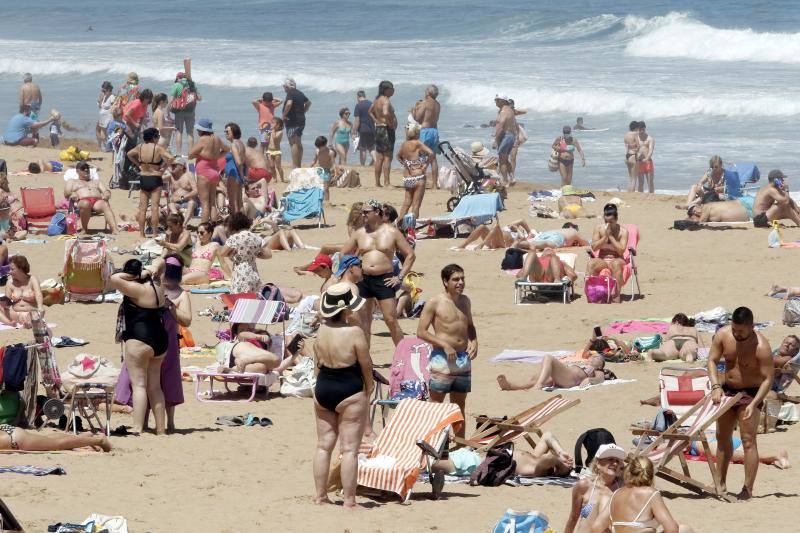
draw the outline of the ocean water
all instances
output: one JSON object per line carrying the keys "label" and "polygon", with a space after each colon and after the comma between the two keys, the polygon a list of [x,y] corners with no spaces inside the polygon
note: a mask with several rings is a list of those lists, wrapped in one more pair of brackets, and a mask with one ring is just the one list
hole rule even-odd
{"label": "ocean water", "polygon": [[531,138],[519,151],[518,178],[557,185],[558,175],[545,170],[550,144],[564,125],[583,115],[586,125],[610,131],[579,135],[587,156],[587,167],[576,166],[574,185],[599,188],[626,187],[622,137],[631,119],[645,120],[654,139],[657,189],[684,189],[702,174],[711,155],[720,154],[725,161],[754,161],[763,172],[780,167],[791,177],[800,167],[794,144],[800,107],[800,12],[797,1],[652,1],[622,2],[579,0],[557,6],[517,0],[494,4],[472,0],[337,2],[242,0],[223,7],[209,0],[141,1],[120,6],[98,0],[85,0],[78,4],[41,0],[36,11],[21,3],[4,2],[1,11],[6,21],[0,44],[0,123],[14,112],[22,73],[31,72],[44,91],[44,109],[58,108],[69,122],[81,127],[92,138],[99,85],[106,79],[119,86],[128,71],[137,71],[144,86],[166,92],[186,56],[193,59],[193,75],[203,96],[197,115],[212,118],[220,131],[225,122],[236,121],[247,137],[256,133],[256,115],[249,102],[268,89],[282,97],[281,81],[289,74],[312,101],[305,137],[307,158],[315,135],[328,135],[340,107],[354,105],[356,90],[365,89],[371,98],[382,78],[393,81],[397,90],[393,102],[401,118],[430,82],[439,85],[442,106],[441,137],[466,148],[473,139],[491,143],[491,130],[479,127],[495,117],[494,94],[506,93],[529,112],[521,118]]}

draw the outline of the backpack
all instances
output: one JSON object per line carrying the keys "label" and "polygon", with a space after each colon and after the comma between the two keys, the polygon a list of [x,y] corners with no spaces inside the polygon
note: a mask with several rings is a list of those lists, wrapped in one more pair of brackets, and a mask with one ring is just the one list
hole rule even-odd
{"label": "backpack", "polygon": [[525,251],[517,248],[507,248],[505,254],[505,255],[501,263],[501,270],[508,270],[521,269],[523,266],[523,258],[525,254]]}
{"label": "backpack", "polygon": [[67,227],[66,215],[61,212],[56,212],[52,217],[48,226],[47,231],[47,236],[54,236],[61,235],[66,233]]}
{"label": "backpack", "polygon": [[11,346],[7,346],[4,352],[3,361],[3,378],[2,383],[4,391],[22,391],[24,387],[28,371],[27,350],[24,344],[19,343]]}
{"label": "backpack", "polygon": [[282,322],[288,320],[290,316],[290,311],[280,290],[274,283],[266,283],[260,291],[260,294],[263,299],[269,301],[277,301],[284,304],[282,312],[278,315],[277,320]]}
{"label": "backpack", "polygon": [[516,468],[516,461],[513,460],[513,442],[509,442],[504,444],[490,448],[487,452],[486,457],[477,468],[470,476],[470,486],[480,485],[485,486],[500,486],[508,479],[513,476]]}
{"label": "backpack", "polygon": [[173,99],[170,105],[170,110],[174,112],[189,111],[194,109],[196,96],[193,91],[193,84],[190,82],[183,87],[181,94]]}
{"label": "backpack", "polygon": [[587,450],[586,465],[590,464],[601,445],[606,444],[616,444],[614,437],[606,428],[595,428],[586,431],[578,437],[575,445],[574,454],[575,460],[574,471],[579,474],[584,466],[582,455],[582,447]]}
{"label": "backpack", "polygon": [[791,327],[792,326],[800,325],[800,301],[796,300],[788,300],[785,304],[783,312],[783,324]]}
{"label": "backpack", "polygon": [[508,509],[494,527],[491,533],[545,533],[552,531],[549,527],[549,520],[546,516],[535,511],[527,512],[521,512]]}
{"label": "backpack", "polygon": [[612,299],[617,292],[617,282],[615,278],[608,276],[593,275],[586,278],[584,289],[588,303],[602,303],[606,304],[611,303]]}

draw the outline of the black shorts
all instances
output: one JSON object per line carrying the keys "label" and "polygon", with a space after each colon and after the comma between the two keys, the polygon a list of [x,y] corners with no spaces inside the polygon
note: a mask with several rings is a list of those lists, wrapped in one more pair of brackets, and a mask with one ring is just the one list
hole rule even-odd
{"label": "black shorts", "polygon": [[371,151],[375,149],[375,133],[371,131],[359,132],[358,150],[366,150]]}
{"label": "black shorts", "polygon": [[768,228],[770,227],[770,223],[765,213],[761,213],[754,216],[753,221],[754,227]]}
{"label": "black shorts", "polygon": [[378,153],[391,155],[393,154],[395,142],[395,130],[391,129],[386,126],[377,126],[375,136],[375,148]]}
{"label": "black shorts", "polygon": [[372,275],[364,274],[362,280],[357,284],[361,298],[374,298],[379,301],[382,300],[395,298],[396,288],[386,286],[385,281],[395,276],[391,271],[380,275]]}
{"label": "black shorts", "polygon": [[162,176],[140,175],[139,179],[140,183],[140,189],[145,192],[151,192],[156,190],[164,185]]}

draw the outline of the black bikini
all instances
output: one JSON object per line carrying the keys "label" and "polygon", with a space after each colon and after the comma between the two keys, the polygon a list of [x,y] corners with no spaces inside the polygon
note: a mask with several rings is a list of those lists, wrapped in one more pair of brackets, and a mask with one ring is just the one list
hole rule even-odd
{"label": "black bikini", "polygon": [[[140,190],[147,192],[152,192],[159,188],[163,187],[163,179],[161,175],[154,175],[140,174],[139,178],[140,182]],[[140,164],[147,164],[156,166],[160,166],[163,162],[163,158],[159,157],[158,161],[153,160],[157,151],[157,144],[154,144],[154,149],[151,157],[151,161],[147,162],[140,160]],[[142,149],[140,147],[140,154]]]}
{"label": "black bikini", "polygon": [[[137,305],[126,295],[122,302],[122,309],[125,323],[125,327],[122,337],[125,341],[135,339],[153,348],[155,358],[165,354],[168,348],[168,336],[163,321],[163,307],[145,308]],[[158,304],[158,295],[154,283],[150,280],[151,285],[156,295],[156,301]]]}
{"label": "black bikini", "polygon": [[342,368],[329,368],[324,366],[320,366],[315,388],[315,397],[317,402],[325,409],[334,413],[337,406],[345,399],[364,390],[364,383],[361,369],[359,363],[357,362],[350,366]]}

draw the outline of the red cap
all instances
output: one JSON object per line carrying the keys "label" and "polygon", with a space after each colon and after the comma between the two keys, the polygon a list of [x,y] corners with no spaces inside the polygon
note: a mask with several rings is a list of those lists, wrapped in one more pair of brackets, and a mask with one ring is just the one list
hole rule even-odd
{"label": "red cap", "polygon": [[318,270],[317,269],[322,266],[327,266],[330,270],[332,267],[332,260],[330,256],[326,254],[318,254],[309,266],[307,270],[312,271]]}
{"label": "red cap", "polygon": [[186,77],[186,75],[185,73],[181,71],[176,74],[176,78],[182,78]]}

